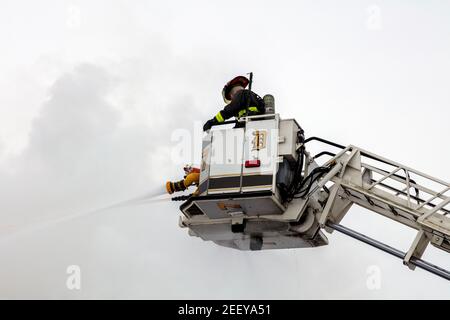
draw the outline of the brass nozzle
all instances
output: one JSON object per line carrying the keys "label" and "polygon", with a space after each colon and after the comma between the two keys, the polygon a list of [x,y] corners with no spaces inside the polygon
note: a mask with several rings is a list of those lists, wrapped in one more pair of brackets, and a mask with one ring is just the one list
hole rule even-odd
{"label": "brass nozzle", "polygon": [[172,193],[186,190],[186,187],[183,180],[176,182],[169,182],[171,181],[166,182],[166,191],[170,194],[174,194]]}

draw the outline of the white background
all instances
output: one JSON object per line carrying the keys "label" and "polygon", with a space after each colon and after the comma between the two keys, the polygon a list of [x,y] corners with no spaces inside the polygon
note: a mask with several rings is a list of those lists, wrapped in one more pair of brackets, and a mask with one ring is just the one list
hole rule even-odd
{"label": "white background", "polygon": [[[261,95],[274,94],[277,110],[283,118],[296,117],[309,136],[319,136],[344,144],[353,144],[448,181],[450,177],[449,125],[450,83],[450,3],[440,1],[176,1],[0,1],[0,298],[255,298],[288,299],[311,298],[450,298],[449,282],[420,270],[410,271],[399,260],[356,241],[334,233],[329,237],[330,245],[324,248],[257,252],[239,252],[189,237],[185,229],[178,228],[178,203],[164,202],[111,210],[55,224],[40,223],[96,208],[153,190],[161,190],[166,180],[182,177],[181,165],[173,163],[171,134],[177,129],[194,130],[223,107],[220,94],[223,84],[236,75],[254,71],[254,90]],[[355,206],[342,223],[406,251],[416,233]],[[70,265],[81,266],[81,290],[66,289],[66,268]],[[431,247],[424,258],[450,269],[450,256]],[[372,265],[380,270],[380,287],[376,291],[367,286]]]}

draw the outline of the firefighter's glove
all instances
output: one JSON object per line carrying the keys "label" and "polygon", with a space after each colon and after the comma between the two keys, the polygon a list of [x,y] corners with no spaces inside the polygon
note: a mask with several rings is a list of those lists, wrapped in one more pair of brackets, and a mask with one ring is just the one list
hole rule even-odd
{"label": "firefighter's glove", "polygon": [[203,132],[204,131],[210,130],[213,125],[217,124],[217,120],[214,118],[209,120],[204,124],[203,128]]}

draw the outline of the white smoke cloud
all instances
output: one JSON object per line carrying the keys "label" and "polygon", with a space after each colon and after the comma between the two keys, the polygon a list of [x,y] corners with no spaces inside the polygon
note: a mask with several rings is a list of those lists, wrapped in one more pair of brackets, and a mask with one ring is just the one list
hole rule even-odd
{"label": "white smoke cloud", "polygon": [[[150,185],[152,178],[147,175],[149,153],[152,147],[150,130],[143,125],[126,128],[120,127],[121,114],[106,101],[107,93],[112,90],[115,84],[109,74],[100,67],[84,64],[61,76],[51,88],[48,101],[44,104],[38,116],[33,122],[28,147],[18,156],[8,162],[12,172],[2,178],[3,189],[9,194],[1,204],[9,209],[2,209],[3,219],[25,216],[31,220],[36,214],[35,208],[42,214],[50,214],[58,211],[65,206],[70,210],[86,208],[100,200],[111,200],[111,195],[125,194],[124,187],[143,186],[146,182]],[[20,200],[26,194],[26,199]]]}

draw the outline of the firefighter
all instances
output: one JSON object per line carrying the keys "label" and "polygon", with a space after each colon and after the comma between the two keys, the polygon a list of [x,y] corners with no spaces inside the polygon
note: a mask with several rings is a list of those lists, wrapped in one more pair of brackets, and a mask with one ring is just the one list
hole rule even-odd
{"label": "firefighter", "polygon": [[222,91],[222,95],[225,103],[227,104],[223,110],[219,111],[215,117],[205,123],[203,127],[203,131],[207,131],[214,125],[219,124],[234,116],[238,119],[243,116],[248,116],[262,114],[266,113],[265,112],[264,100],[255,93],[245,88],[249,85],[249,80],[243,76],[237,76],[225,85]]}
{"label": "firefighter", "polygon": [[[198,186],[199,182],[200,173],[200,169],[194,167],[190,165],[186,165],[183,169],[185,173],[184,179],[177,182],[172,182],[168,181],[166,184],[166,189],[169,194],[173,194],[175,192],[183,191],[187,189],[189,186],[194,185]],[[197,193],[197,189],[194,193],[194,195]]]}

